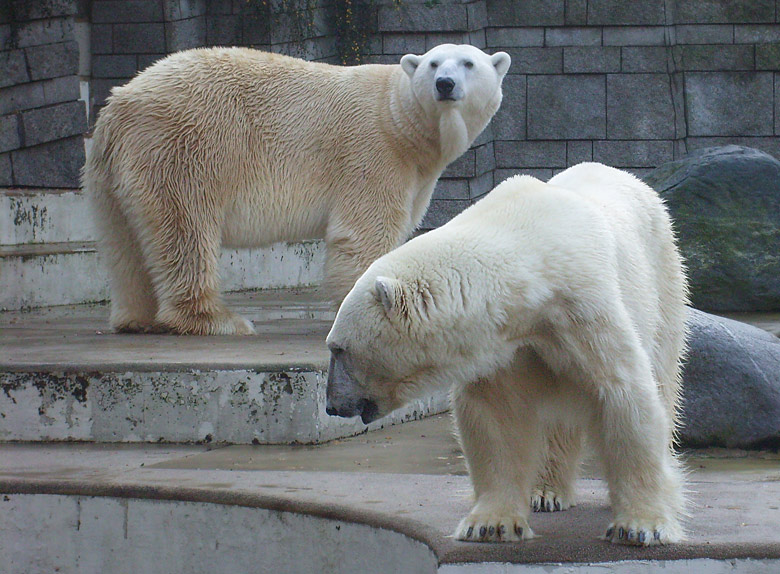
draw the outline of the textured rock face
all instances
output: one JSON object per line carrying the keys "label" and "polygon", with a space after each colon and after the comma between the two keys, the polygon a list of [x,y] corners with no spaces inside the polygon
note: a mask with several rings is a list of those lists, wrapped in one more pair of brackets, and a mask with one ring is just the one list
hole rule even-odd
{"label": "textured rock face", "polygon": [[758,150],[737,146],[701,149],[680,160],[663,164],[645,177],[645,181],[663,196],[675,221],[680,247],[687,263],[694,307],[712,311],[763,311],[780,309],[780,161]]}
{"label": "textured rock face", "polygon": [[691,446],[722,446],[734,448],[780,447],[780,339],[758,328],[691,309],[689,317],[690,333],[690,352],[684,368],[684,390],[683,427],[680,434],[681,444]]}

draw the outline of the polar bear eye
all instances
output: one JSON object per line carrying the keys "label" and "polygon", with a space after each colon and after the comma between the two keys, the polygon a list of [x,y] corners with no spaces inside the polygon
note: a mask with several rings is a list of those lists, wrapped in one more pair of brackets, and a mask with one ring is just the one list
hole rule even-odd
{"label": "polar bear eye", "polygon": [[434,69],[438,67],[438,63],[434,61],[433,61],[431,62],[430,63],[430,67]]}
{"label": "polar bear eye", "polygon": [[471,69],[474,67],[474,63],[471,61],[466,61],[465,60],[464,65],[467,69]]}

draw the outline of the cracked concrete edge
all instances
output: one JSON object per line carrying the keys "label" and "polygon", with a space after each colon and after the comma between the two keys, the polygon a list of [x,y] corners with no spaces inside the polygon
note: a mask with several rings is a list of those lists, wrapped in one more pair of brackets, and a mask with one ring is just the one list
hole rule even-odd
{"label": "cracked concrete edge", "polygon": [[252,493],[203,488],[158,486],[128,483],[86,483],[79,481],[0,478],[0,494],[35,494],[153,500],[169,502],[191,502],[254,508],[305,515],[319,518],[353,523],[395,532],[425,545],[435,554],[440,564],[493,563],[532,564],[537,563],[561,563],[578,564],[632,561],[668,561],[706,559],[719,560],[751,559],[762,560],[780,560],[780,543],[695,544],[691,542],[673,545],[642,548],[605,544],[574,545],[569,549],[557,548],[556,556],[550,556],[549,545],[463,543],[437,531],[428,524],[346,505],[320,503]]}

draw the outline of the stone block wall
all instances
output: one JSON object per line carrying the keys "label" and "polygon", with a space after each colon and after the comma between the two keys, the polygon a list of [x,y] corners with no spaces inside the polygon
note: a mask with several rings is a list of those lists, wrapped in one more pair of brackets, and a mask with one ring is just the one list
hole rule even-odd
{"label": "stone block wall", "polygon": [[[0,185],[73,185],[82,156],[77,152],[79,136],[86,128],[78,103],[78,65],[90,62],[82,80],[89,80],[91,103],[100,107],[111,89],[167,53],[196,46],[243,45],[334,63],[340,60],[395,64],[405,52],[421,53],[442,42],[470,43],[488,51],[506,50],[514,60],[504,83],[504,103],[492,123],[470,150],[444,173],[423,226],[428,228],[440,225],[510,175],[524,171],[545,179],[573,164],[594,159],[642,174],[695,148],[732,143],[756,147],[780,158],[780,8],[777,0],[440,0],[191,0],[14,0],[0,4],[0,64],[6,73],[0,75]],[[88,24],[91,40],[86,46],[77,44],[80,20]],[[360,31],[350,28],[359,19]]]}
{"label": "stone block wall", "polygon": [[79,7],[76,2],[57,0],[37,0],[33,2],[10,0],[0,3],[0,186],[68,188],[78,186],[78,175],[85,158],[83,136],[87,128],[86,102],[80,100],[78,27]]}

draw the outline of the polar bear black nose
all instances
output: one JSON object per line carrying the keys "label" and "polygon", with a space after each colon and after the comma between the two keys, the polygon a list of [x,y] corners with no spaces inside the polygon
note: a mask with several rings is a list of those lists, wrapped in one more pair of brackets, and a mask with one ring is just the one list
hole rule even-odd
{"label": "polar bear black nose", "polygon": [[455,86],[455,81],[448,77],[437,78],[435,85],[438,92],[443,96],[447,96],[451,94]]}

